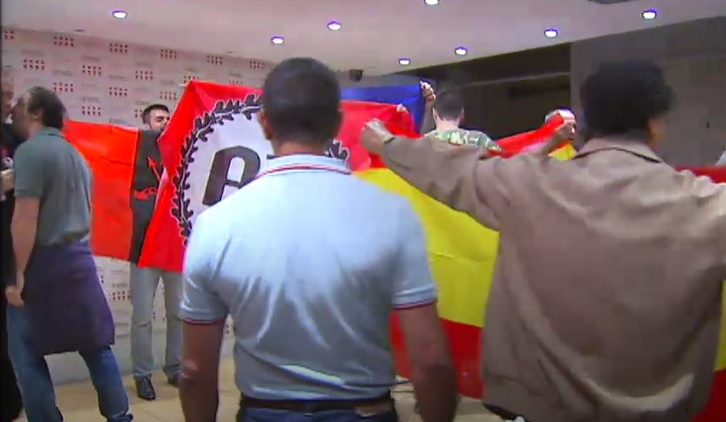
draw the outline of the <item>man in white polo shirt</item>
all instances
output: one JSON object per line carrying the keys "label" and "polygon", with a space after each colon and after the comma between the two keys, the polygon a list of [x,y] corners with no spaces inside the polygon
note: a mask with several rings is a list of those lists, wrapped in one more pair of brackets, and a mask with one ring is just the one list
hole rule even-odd
{"label": "man in white polo shirt", "polygon": [[281,63],[268,75],[263,88],[264,109],[258,117],[267,138],[271,140],[275,156],[251,183],[197,217],[185,259],[182,311],[184,322],[184,348],[180,392],[186,422],[215,421],[218,403],[219,354],[225,319],[229,313],[234,320],[236,381],[243,397],[237,420],[262,422],[329,421],[398,421],[390,391],[395,379],[390,340],[390,316],[396,309],[409,353],[413,383],[422,418],[427,422],[452,422],[456,405],[456,378],[448,345],[436,309],[437,294],[427,259],[424,233],[418,217],[407,201],[353,176],[344,161],[324,156],[332,139],[336,136],[342,120],[340,88],[334,72],[314,59],[294,58]]}

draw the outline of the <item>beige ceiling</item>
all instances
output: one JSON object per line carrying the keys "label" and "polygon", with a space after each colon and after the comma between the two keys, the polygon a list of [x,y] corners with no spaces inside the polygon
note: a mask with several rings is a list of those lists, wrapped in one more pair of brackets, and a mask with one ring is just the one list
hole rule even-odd
{"label": "beige ceiling", "polygon": [[[403,56],[413,60],[411,68],[427,66],[499,54],[696,19],[726,15],[726,0],[639,0],[624,4],[605,6],[594,4],[586,0],[441,0],[438,6],[426,6],[423,0],[2,0],[2,24],[20,28],[71,33],[81,30],[87,35],[126,42],[246,57],[276,62],[287,57],[301,55],[317,57],[337,69],[362,68],[370,75],[402,70],[397,60]],[[660,16],[654,21],[642,21],[640,13],[647,8],[657,8]],[[558,27],[561,36],[553,40],[545,38],[542,32],[549,27]],[[471,53],[465,58],[454,56],[454,48],[462,45],[468,47]],[[118,20],[110,16],[113,9],[122,9],[129,13],[126,20]],[[329,31],[325,25],[332,20],[341,21],[343,29],[337,32]],[[283,46],[271,46],[270,37],[281,34],[287,40]]]}

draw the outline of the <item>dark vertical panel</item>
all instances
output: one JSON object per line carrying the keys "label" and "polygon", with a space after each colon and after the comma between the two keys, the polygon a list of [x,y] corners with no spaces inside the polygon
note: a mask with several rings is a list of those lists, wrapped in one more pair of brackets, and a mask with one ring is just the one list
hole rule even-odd
{"label": "dark vertical panel", "polygon": [[131,249],[129,253],[129,261],[136,264],[140,257],[146,232],[154,210],[160,178],[163,172],[163,168],[160,151],[157,142],[160,132],[145,130],[139,132],[140,138],[138,144],[135,162],[135,170],[132,182],[131,205],[133,215]]}
{"label": "dark vertical panel", "polygon": [[569,73],[570,49],[569,43],[550,47],[416,70],[406,74],[436,80],[438,92],[451,89],[459,89],[466,104],[465,127],[482,130],[495,138],[499,138],[532,129],[540,125],[546,113],[557,108],[570,106],[569,77],[546,78],[530,80],[516,80],[520,78],[529,78],[544,75]]}
{"label": "dark vertical panel", "polygon": [[635,59],[651,60],[661,65],[676,95],[677,101],[668,121],[666,136],[658,150],[666,161],[674,165],[709,165],[715,162],[726,147],[726,66],[726,16],[696,21],[577,42],[571,48],[571,64],[572,104],[579,112],[578,88],[588,74],[604,61]]}

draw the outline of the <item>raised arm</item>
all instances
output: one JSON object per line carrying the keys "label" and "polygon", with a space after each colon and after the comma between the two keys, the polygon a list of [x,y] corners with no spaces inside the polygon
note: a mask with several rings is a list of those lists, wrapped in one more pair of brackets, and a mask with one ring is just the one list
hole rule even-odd
{"label": "raised arm", "polygon": [[426,100],[425,107],[424,117],[421,123],[420,133],[428,133],[436,128],[435,123],[433,117],[433,103],[436,99],[436,95],[434,89],[429,83],[425,82],[420,82],[421,87],[422,95]]}
{"label": "raised arm", "polygon": [[507,203],[504,180],[506,179],[502,174],[504,160],[498,157],[483,159],[487,155],[485,150],[477,146],[463,145],[451,145],[435,138],[426,136],[416,140],[391,135],[381,122],[374,121],[365,126],[361,140],[368,150],[380,156],[389,169],[429,196],[455,209],[468,214],[489,228],[499,229],[499,218]]}

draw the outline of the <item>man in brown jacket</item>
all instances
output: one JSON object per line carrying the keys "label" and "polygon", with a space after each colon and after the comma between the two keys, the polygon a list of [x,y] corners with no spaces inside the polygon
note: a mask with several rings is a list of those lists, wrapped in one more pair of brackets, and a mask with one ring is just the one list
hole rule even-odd
{"label": "man in brown jacket", "polygon": [[481,159],[481,150],[475,146],[452,146],[428,137],[414,141],[393,136],[374,121],[365,128],[362,140],[371,151],[380,155],[390,169],[435,199],[468,214],[486,226],[501,232],[500,251],[487,309],[483,369],[487,406],[504,418],[520,417],[532,422],[687,422],[706,404],[712,382],[719,335],[722,281],[726,278],[726,186],[688,172],[679,172],[661,161],[652,149],[662,135],[663,118],[671,107],[672,95],[658,66],[642,61],[606,64],[586,80],[580,91],[587,126],[592,135],[576,157],[568,162],[549,158],[546,150],[514,157]]}

